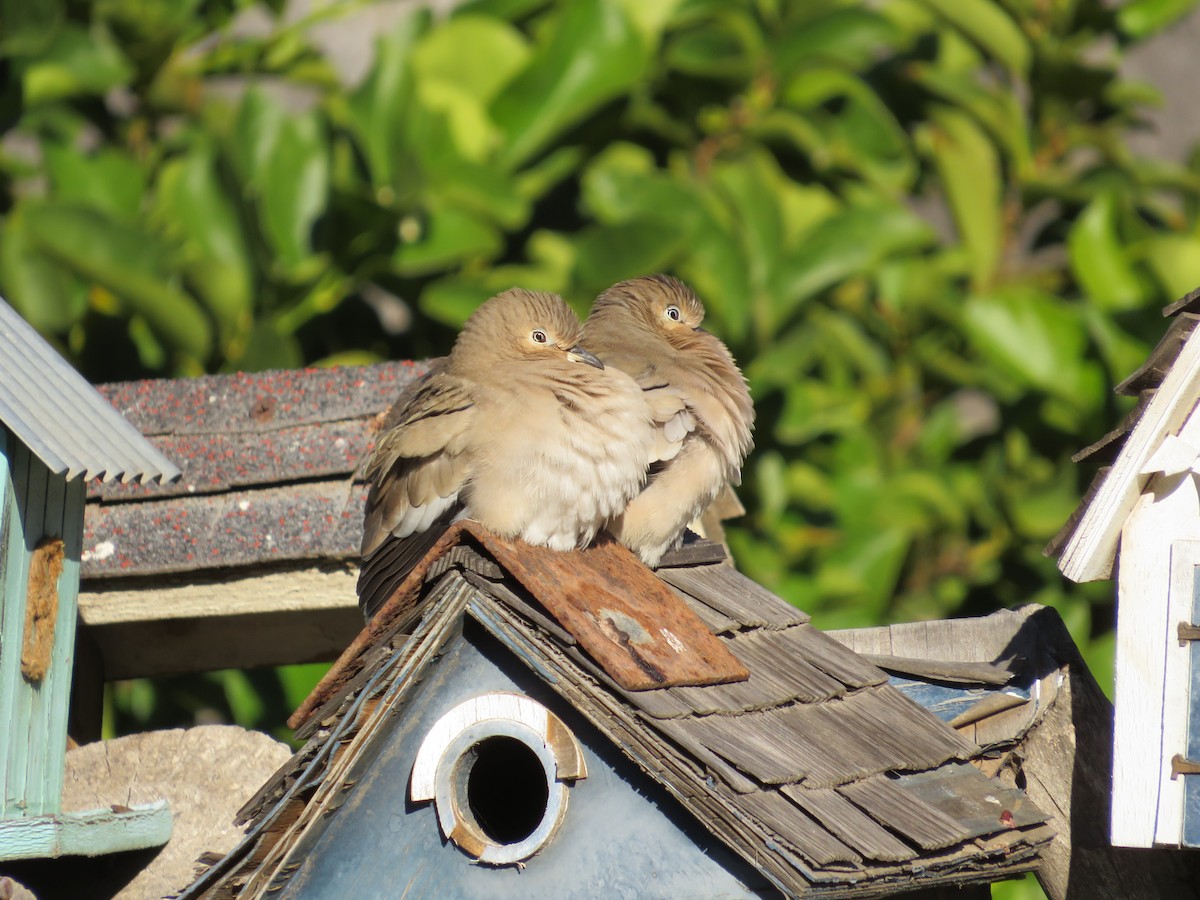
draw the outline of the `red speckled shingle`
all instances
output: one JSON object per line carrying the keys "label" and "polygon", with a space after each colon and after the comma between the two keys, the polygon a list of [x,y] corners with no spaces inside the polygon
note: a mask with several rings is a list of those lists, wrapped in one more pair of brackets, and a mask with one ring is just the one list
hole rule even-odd
{"label": "red speckled shingle", "polygon": [[422,364],[399,362],[360,367],[282,371],[102,385],[98,389],[184,472],[181,481],[172,485],[91,485],[86,508],[82,578],[101,578],[170,573],[301,560],[357,559],[366,487],[353,480],[373,441],[378,419],[411,380],[425,371]]}

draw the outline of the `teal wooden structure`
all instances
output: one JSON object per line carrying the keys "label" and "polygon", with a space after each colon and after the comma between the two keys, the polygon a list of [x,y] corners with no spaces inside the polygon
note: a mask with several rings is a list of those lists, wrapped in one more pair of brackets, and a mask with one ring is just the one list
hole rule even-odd
{"label": "teal wooden structure", "polygon": [[64,812],[61,806],[76,625],[86,483],[90,480],[175,480],[180,471],[130,425],[27,324],[0,299],[0,799],[0,860],[98,854],[162,845],[171,834],[171,813],[164,801],[144,807]]}

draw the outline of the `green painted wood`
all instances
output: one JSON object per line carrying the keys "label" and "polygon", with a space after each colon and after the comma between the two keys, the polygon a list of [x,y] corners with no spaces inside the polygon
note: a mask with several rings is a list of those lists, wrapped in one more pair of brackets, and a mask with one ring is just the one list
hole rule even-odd
{"label": "green painted wood", "polygon": [[0,820],[0,860],[56,858],[62,856],[95,856],[122,851],[161,846],[170,838],[173,825],[171,812],[165,800],[152,804],[119,811],[108,809]]}
{"label": "green painted wood", "polygon": [[[77,611],[85,487],[81,478],[69,483],[52,473],[23,445],[10,436],[5,438],[9,470],[5,503],[9,524],[7,545],[4,550],[6,562],[4,607],[0,615],[0,730],[7,736],[0,745],[5,818],[55,813],[60,809]],[[49,669],[42,682],[30,684],[19,672],[29,568],[34,549],[43,537],[61,537],[64,541],[64,567],[58,583],[58,609]]]}
{"label": "green painted wood", "polygon": [[[11,804],[24,815],[36,815],[56,811],[46,807],[39,784],[33,785],[32,796],[28,775],[31,762],[46,752],[45,734],[38,732],[36,725],[41,686],[31,684],[18,674],[13,726],[15,735],[19,736],[12,747],[8,758],[9,784],[12,791]],[[45,517],[44,500],[48,473],[44,464],[33,455],[29,448],[18,442],[14,452],[14,484],[23,533],[22,583],[19,589],[20,619],[12,650],[19,659],[24,635],[24,612],[32,552],[41,535]]]}
{"label": "green painted wood", "polygon": [[39,775],[48,812],[60,810],[63,783],[78,614],[79,573],[82,547],[85,494],[85,483],[81,477],[69,482],[59,482],[61,490],[49,492],[48,499],[57,503],[60,524],[56,535],[64,539],[64,562],[58,585],[59,606],[50,669],[42,693],[43,708],[41,720],[45,735],[47,752],[43,755],[44,765]]}
{"label": "green painted wood", "polygon": [[25,774],[29,748],[29,716],[32,703],[27,684],[19,673],[29,559],[26,525],[26,499],[31,455],[26,447],[10,436],[7,442],[7,455],[10,471],[8,510],[9,524],[7,544],[5,548],[6,566],[3,609],[4,637],[0,650],[0,730],[9,735],[5,755],[0,760],[3,784],[3,817],[18,816],[25,814]]}
{"label": "green painted wood", "polygon": [[18,521],[8,453],[10,437],[4,426],[0,423],[0,817],[8,812],[7,768],[4,762],[8,758],[13,739],[11,727],[12,709],[15,702],[14,663],[4,649],[12,644],[13,627],[10,620],[16,615],[16,604],[8,601],[15,593],[17,563],[15,558],[22,543],[20,535],[12,535]]}

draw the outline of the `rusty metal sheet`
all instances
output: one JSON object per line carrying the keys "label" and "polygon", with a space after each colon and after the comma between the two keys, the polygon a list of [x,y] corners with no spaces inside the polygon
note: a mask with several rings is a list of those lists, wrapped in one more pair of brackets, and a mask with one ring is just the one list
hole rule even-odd
{"label": "rusty metal sheet", "polygon": [[720,639],[716,638],[688,606],[627,550],[606,537],[583,551],[562,552],[501,539],[472,522],[464,528],[517,580],[532,594],[616,682],[629,691],[677,686],[718,684],[745,680],[750,674]]}

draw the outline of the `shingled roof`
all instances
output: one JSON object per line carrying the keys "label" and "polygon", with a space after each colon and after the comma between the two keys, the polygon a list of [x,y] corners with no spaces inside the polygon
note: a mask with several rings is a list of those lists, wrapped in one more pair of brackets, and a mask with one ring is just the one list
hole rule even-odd
{"label": "shingled roof", "polygon": [[1166,333],[1142,365],[1113,389],[1119,395],[1137,397],[1137,403],[1116,428],[1073,456],[1074,462],[1088,461],[1101,464],[1080,504],[1057,535],[1045,546],[1045,555],[1059,558],[1060,570],[1077,582],[1109,577],[1115,559],[1120,527],[1139,494],[1138,480],[1162,439],[1179,427],[1193,407],[1200,388],[1200,343],[1191,340],[1200,320],[1200,287],[1164,309],[1163,316],[1172,319]]}
{"label": "shingled roof", "polygon": [[83,579],[116,578],[323,560],[358,560],[365,487],[354,478],[375,436],[379,419],[407,384],[423,370],[420,364],[396,362],[368,366],[276,371],[117,383],[99,386],[98,391],[160,451],[180,463],[184,476],[172,485],[97,484],[89,487],[81,572]]}
{"label": "shingled roof", "polygon": [[[720,562],[720,547],[704,542],[686,547],[653,576],[622,548],[606,542],[577,553],[560,554],[500,540],[471,523],[462,523],[445,537],[381,610],[292,720],[308,743],[241,812],[248,834],[232,852],[212,866],[183,896],[232,897],[282,889],[300,870],[326,822],[373,763],[373,744],[411,700],[427,666],[461,635],[464,617],[478,625],[576,710],[722,842],[790,896],[880,896],[916,886],[987,881],[1034,867],[1040,847],[1053,836],[1044,816],[1023,794],[986,778],[968,762],[978,748],[889,685],[886,674],[815,628],[806,615]],[[678,653],[712,660],[719,684],[680,671],[646,647],[662,629],[683,634],[680,621],[696,617],[733,666],[705,647],[701,635],[674,640]],[[640,592],[626,593],[627,606],[602,622],[599,638],[571,617],[591,594],[622,594],[628,579],[647,578],[672,599],[639,601]],[[641,671],[656,686],[630,687]]]}

